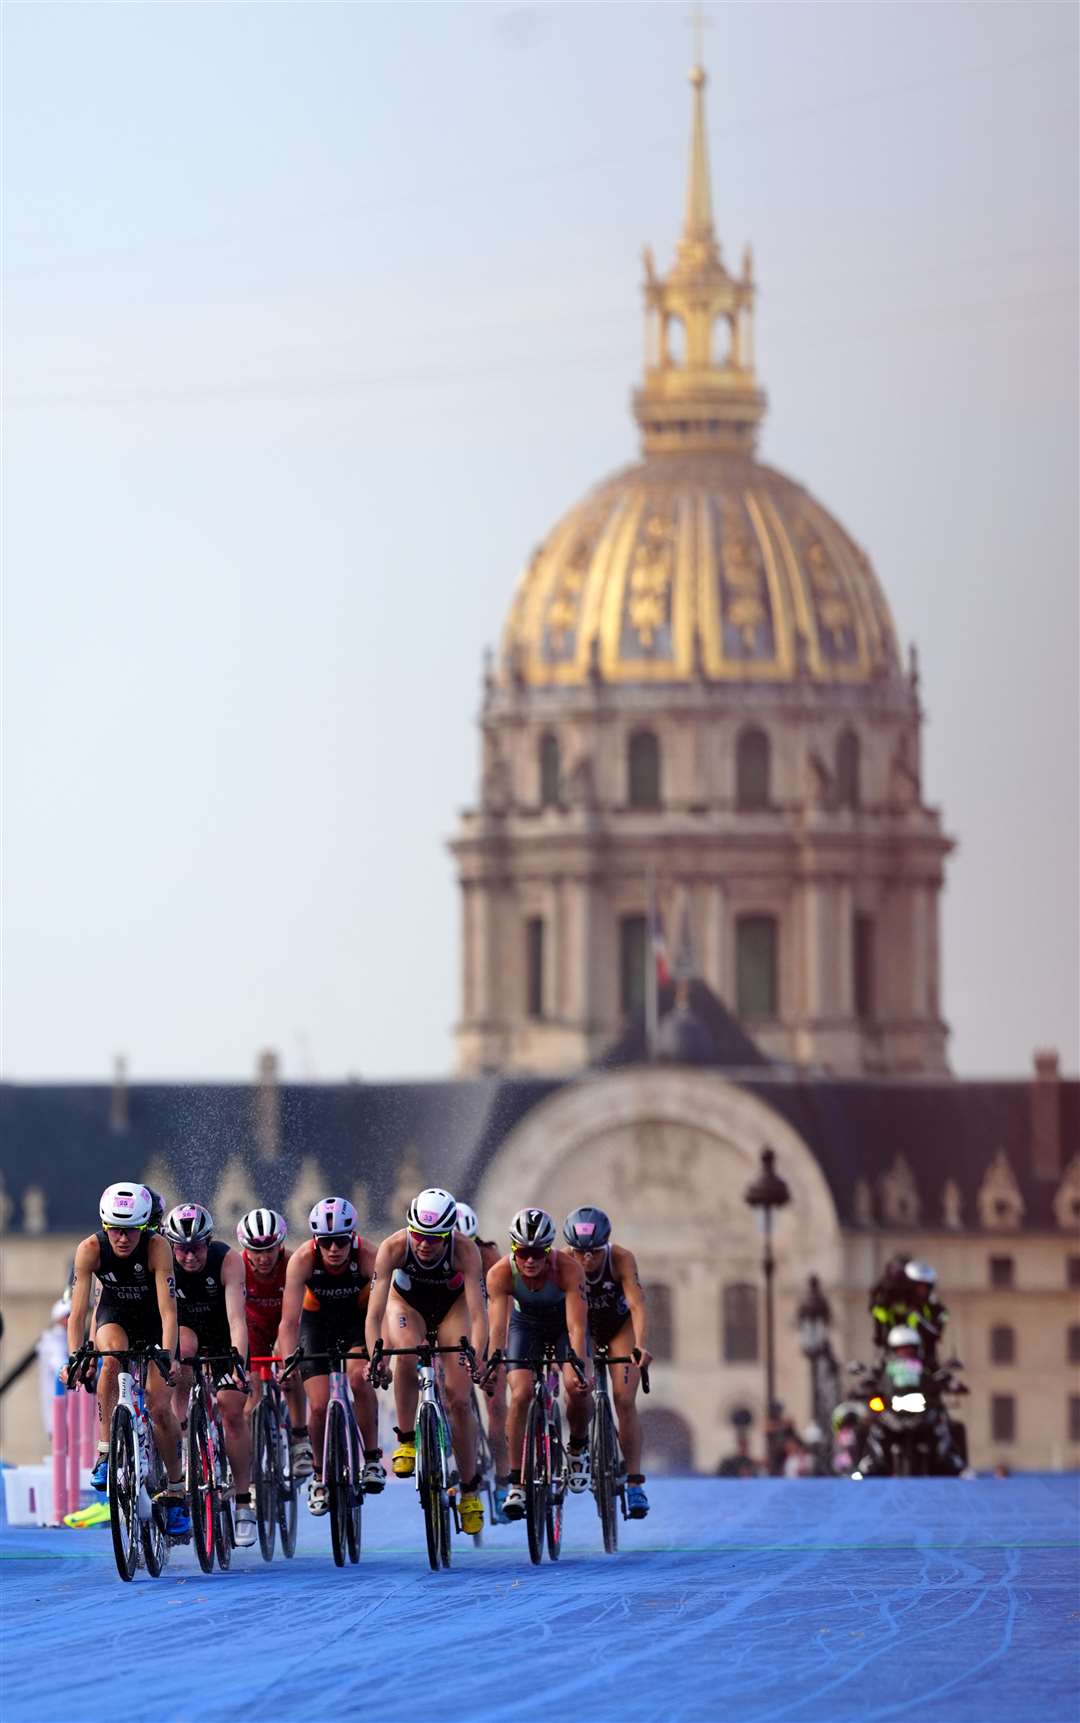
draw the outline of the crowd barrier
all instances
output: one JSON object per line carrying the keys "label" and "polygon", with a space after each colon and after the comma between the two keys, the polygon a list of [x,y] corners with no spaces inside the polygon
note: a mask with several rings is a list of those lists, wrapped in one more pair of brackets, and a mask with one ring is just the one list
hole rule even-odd
{"label": "crowd barrier", "polygon": [[51,1477],[52,1485],[51,1524],[61,1525],[66,1514],[76,1511],[80,1506],[82,1474],[90,1472],[97,1460],[97,1404],[95,1395],[81,1388],[71,1392],[60,1390],[52,1400],[52,1450]]}

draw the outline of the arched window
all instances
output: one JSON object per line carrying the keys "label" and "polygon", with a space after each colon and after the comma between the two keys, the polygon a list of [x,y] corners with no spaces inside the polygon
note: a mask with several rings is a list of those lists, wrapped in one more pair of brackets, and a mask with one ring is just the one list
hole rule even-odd
{"label": "arched window", "polygon": [[656,1408],[646,1405],[639,1413],[642,1439],[643,1463],[649,1476],[660,1474],[689,1474],[693,1469],[693,1440],[689,1424],[681,1414],[671,1409]]}
{"label": "arched window", "polygon": [[638,730],[631,734],[628,744],[628,796],[630,807],[654,810],[660,806],[660,751],[658,738],[652,730]]}
{"label": "arched window", "polygon": [[561,773],[560,762],[560,749],[557,737],[549,732],[541,737],[539,752],[540,784],[540,802],[542,807],[556,806],[559,802]]}
{"label": "arched window", "polygon": [[681,367],[686,363],[687,342],[686,327],[679,316],[673,314],[668,317],[667,326],[667,351],[670,364]]}
{"label": "arched window", "polygon": [[736,806],[741,811],[767,808],[770,803],[770,742],[764,731],[750,727],[740,732],[736,745]]}
{"label": "arched window", "polygon": [[544,921],[542,917],[530,917],[525,921],[526,999],[526,1012],[530,1018],[542,1018],[544,1014]]}
{"label": "arched window", "polygon": [[776,1018],[778,1006],[778,926],[776,918],[768,915],[752,915],[739,918],[736,925],[736,1010],[739,1018]]}
{"label": "arched window", "polygon": [[875,975],[874,922],[872,917],[857,913],[854,918],[852,951],[853,967],[853,994],[856,1018],[864,1022],[872,1021],[875,1015]]}
{"label": "arched window", "polygon": [[647,924],[644,915],[622,916],[619,925],[620,947],[620,1007],[623,1017],[629,1017],[644,1007],[646,988],[646,946]]}
{"label": "arched window", "polygon": [[1006,1324],[990,1328],[990,1361],[994,1364],[1010,1365],[1016,1363],[1016,1337],[1014,1329]]}
{"label": "arched window", "polygon": [[836,789],[837,805],[843,808],[858,809],[860,802],[860,746],[858,738],[852,730],[844,730],[838,739],[836,751]]}
{"label": "arched window", "polygon": [[722,1299],[723,1357],[726,1363],[752,1363],[757,1361],[759,1354],[758,1327],[758,1290],[752,1283],[732,1283],[723,1288]]}
{"label": "arched window", "polygon": [[670,1362],[674,1356],[672,1293],[670,1288],[663,1283],[645,1284],[643,1288],[648,1308],[648,1335],[650,1352],[658,1362]]}

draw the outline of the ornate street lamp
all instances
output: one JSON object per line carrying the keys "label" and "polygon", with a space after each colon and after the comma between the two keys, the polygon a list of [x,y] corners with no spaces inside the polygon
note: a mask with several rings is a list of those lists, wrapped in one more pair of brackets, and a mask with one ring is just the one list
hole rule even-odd
{"label": "ornate street lamp", "polygon": [[808,1277],[807,1290],[797,1312],[799,1344],[808,1362],[810,1373],[812,1423],[818,1433],[816,1460],[819,1469],[823,1469],[823,1453],[824,1433],[828,1425],[831,1408],[827,1403],[826,1372],[836,1374],[830,1339],[831,1309],[816,1275]]}
{"label": "ornate street lamp", "polygon": [[761,1172],[744,1194],[744,1201],[758,1212],[759,1224],[763,1237],[763,1271],[765,1286],[765,1365],[766,1387],[766,1430],[774,1417],[775,1388],[774,1319],[773,1288],[774,1262],[772,1250],[772,1212],[790,1202],[790,1189],[775,1170],[775,1152],[766,1146],[761,1151]]}

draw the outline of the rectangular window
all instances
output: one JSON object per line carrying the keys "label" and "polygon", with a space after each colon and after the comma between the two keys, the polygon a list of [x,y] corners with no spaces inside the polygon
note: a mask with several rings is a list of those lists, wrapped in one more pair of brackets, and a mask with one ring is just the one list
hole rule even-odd
{"label": "rectangular window", "polygon": [[1066,1260],[1066,1283],[1069,1288],[1080,1289],[1080,1255],[1069,1255]]}
{"label": "rectangular window", "polygon": [[1080,1325],[1071,1325],[1067,1332],[1067,1360],[1069,1364],[1080,1364]]}
{"label": "rectangular window", "polygon": [[530,1018],[542,1018],[544,1014],[544,923],[543,917],[530,917],[525,922],[526,948],[526,1009]]}
{"label": "rectangular window", "polygon": [[1068,1418],[1067,1422],[1068,1434],[1068,1440],[1072,1443],[1080,1443],[1080,1395],[1070,1395],[1068,1402]]}
{"label": "rectangular window", "polygon": [[1016,1399],[1012,1394],[993,1394],[991,1398],[991,1437],[994,1442],[1012,1442],[1016,1440]]}
{"label": "rectangular window", "polygon": [[872,916],[858,914],[854,919],[853,958],[853,992],[856,1017],[865,1023],[874,1019],[875,1012],[874,941],[874,924]]}
{"label": "rectangular window", "polygon": [[736,1012],[741,1019],[771,1019],[777,1016],[778,997],[777,974],[778,926],[773,916],[752,915],[738,918],[736,929]]}
{"label": "rectangular window", "polygon": [[645,1004],[645,977],[647,924],[645,916],[633,915],[620,918],[620,1004],[622,1015],[628,1017],[643,1009]]}
{"label": "rectangular window", "polygon": [[759,1354],[758,1331],[758,1290],[752,1283],[731,1283],[723,1288],[722,1302],[723,1356],[727,1363],[755,1363]]}
{"label": "rectangular window", "polygon": [[648,1311],[648,1344],[654,1358],[659,1362],[670,1362],[674,1356],[673,1311],[671,1288],[664,1284],[646,1284],[643,1289]]}
{"label": "rectangular window", "polygon": [[1010,1256],[990,1256],[989,1261],[989,1277],[991,1286],[997,1288],[1013,1287],[1014,1283],[1014,1259]]}

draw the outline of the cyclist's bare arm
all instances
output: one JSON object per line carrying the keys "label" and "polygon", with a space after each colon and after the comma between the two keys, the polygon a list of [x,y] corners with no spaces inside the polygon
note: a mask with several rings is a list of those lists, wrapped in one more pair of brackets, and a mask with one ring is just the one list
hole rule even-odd
{"label": "cyclist's bare arm", "polygon": [[291,1256],[287,1265],[278,1338],[278,1343],[282,1357],[288,1357],[296,1350],[305,1288],[309,1281],[314,1265],[314,1251],[298,1249]]}
{"label": "cyclist's bare arm", "polygon": [[488,1344],[488,1316],[484,1288],[481,1253],[479,1247],[472,1241],[458,1235],[455,1245],[455,1263],[461,1270],[464,1277],[464,1288],[471,1328],[470,1339],[477,1361],[482,1360],[486,1353]]}
{"label": "cyclist's bare arm", "polygon": [[568,1252],[558,1251],[557,1256],[556,1273],[558,1285],[564,1290],[567,1327],[572,1350],[588,1372],[588,1340],[587,1336],[588,1308],[584,1271]]}
{"label": "cyclist's bare arm", "polygon": [[172,1249],[164,1238],[156,1235],[150,1241],[148,1256],[149,1265],[154,1274],[158,1304],[162,1327],[162,1349],[172,1358],[176,1356],[178,1345],[178,1322]]}
{"label": "cyclist's bare arm", "polygon": [[647,1346],[648,1330],[647,1305],[635,1258],[632,1252],[616,1245],[612,1250],[612,1264],[629,1306],[636,1347],[642,1355],[641,1364],[648,1365],[652,1356]]}
{"label": "cyclist's bare arm", "polygon": [[402,1265],[405,1252],[405,1231],[398,1231],[382,1241],[376,1253],[365,1325],[365,1341],[369,1357],[382,1335],[383,1323],[394,1269]]}
{"label": "cyclist's bare arm", "polygon": [[248,1353],[248,1337],[246,1313],[246,1290],[244,1265],[240,1254],[230,1250],[222,1265],[222,1283],[224,1287],[226,1313],[232,1346],[239,1354],[241,1359],[246,1361]]}
{"label": "cyclist's bare arm", "polygon": [[72,1289],[72,1300],[68,1318],[67,1331],[69,1353],[73,1353],[79,1349],[86,1336],[86,1325],[90,1306],[93,1277],[100,1265],[100,1249],[95,1236],[90,1236],[80,1243],[75,1253]]}
{"label": "cyclist's bare arm", "polygon": [[489,1271],[487,1278],[489,1344],[491,1352],[505,1350],[509,1323],[512,1286],[512,1275],[508,1258],[501,1258]]}

